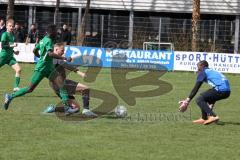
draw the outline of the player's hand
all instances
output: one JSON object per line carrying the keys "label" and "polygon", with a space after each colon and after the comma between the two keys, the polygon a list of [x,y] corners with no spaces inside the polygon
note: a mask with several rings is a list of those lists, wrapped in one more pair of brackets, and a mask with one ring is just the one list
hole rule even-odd
{"label": "player's hand", "polygon": [[179,109],[180,112],[185,112],[187,109],[189,104],[189,100],[187,99],[177,102],[180,104]]}
{"label": "player's hand", "polygon": [[88,76],[84,73],[80,71],[77,71],[77,74],[81,76],[83,78],[87,77]]}
{"label": "player's hand", "polygon": [[14,51],[15,56],[16,55],[19,55],[19,51]]}

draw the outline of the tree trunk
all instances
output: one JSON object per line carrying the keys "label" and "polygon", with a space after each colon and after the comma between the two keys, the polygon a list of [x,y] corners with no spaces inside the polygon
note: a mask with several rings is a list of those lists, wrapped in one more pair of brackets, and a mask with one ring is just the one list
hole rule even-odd
{"label": "tree trunk", "polygon": [[56,3],[54,15],[54,24],[56,25],[58,21],[59,17],[59,12],[60,0],[56,0]]}
{"label": "tree trunk", "polygon": [[192,51],[197,51],[198,49],[198,34],[200,15],[200,0],[193,0],[193,5],[192,20]]}
{"label": "tree trunk", "polygon": [[8,0],[7,14],[6,20],[7,19],[8,20],[9,19],[13,19],[14,15],[14,4],[15,0]]}
{"label": "tree trunk", "polygon": [[85,30],[86,24],[88,20],[88,15],[90,7],[90,4],[91,0],[87,0],[86,6],[85,8],[85,12],[82,19],[81,24],[80,31],[77,37],[77,45],[82,46],[84,42],[85,34]]}

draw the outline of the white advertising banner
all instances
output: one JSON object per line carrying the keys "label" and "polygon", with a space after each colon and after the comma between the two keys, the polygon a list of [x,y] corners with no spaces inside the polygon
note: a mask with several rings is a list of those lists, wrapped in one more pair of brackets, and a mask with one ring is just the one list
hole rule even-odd
{"label": "white advertising banner", "polygon": [[[35,44],[30,44],[26,45],[25,43],[16,43],[18,44],[17,47],[14,48],[15,51],[19,50],[17,51],[19,51],[19,55],[14,55],[14,56],[18,62],[32,62],[33,64],[34,60],[34,57],[33,50],[35,46]],[[0,49],[1,51],[1,47]]]}
{"label": "white advertising banner", "polygon": [[209,65],[209,67],[215,70],[226,73],[240,73],[240,55],[238,54],[234,54],[216,53],[196,52],[189,52],[175,51],[174,54],[174,70],[187,71],[197,71],[197,64],[200,60],[204,60],[208,61]]}
{"label": "white advertising banner", "polygon": [[14,55],[14,56],[18,62],[34,62],[34,57],[33,50],[35,46],[35,44],[30,44],[26,45],[25,43],[18,43],[18,45],[15,49],[14,47],[14,50],[18,50],[19,51],[19,55]]}

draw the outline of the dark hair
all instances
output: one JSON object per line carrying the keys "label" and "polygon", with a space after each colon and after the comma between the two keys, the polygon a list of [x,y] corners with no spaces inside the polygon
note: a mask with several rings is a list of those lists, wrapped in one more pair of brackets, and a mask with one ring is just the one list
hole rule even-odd
{"label": "dark hair", "polygon": [[47,28],[46,32],[49,34],[51,34],[56,31],[56,25],[48,25]]}
{"label": "dark hair", "polygon": [[207,61],[205,60],[203,60],[197,63],[200,65],[203,65],[205,67],[209,67],[209,65]]}

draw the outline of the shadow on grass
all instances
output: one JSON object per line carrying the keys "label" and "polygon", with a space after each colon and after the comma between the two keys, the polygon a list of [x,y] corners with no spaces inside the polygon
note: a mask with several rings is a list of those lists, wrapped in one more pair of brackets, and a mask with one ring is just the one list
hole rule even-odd
{"label": "shadow on grass", "polygon": [[93,112],[95,113],[99,116],[95,117],[97,116],[86,116],[80,113],[76,113],[69,115],[65,115],[64,112],[64,108],[60,106],[61,107],[56,107],[56,112],[54,112],[54,116],[55,115],[62,120],[67,121],[83,121],[92,120],[98,118],[115,119],[119,119],[119,118],[115,116],[113,112],[107,113],[109,114],[98,112]]}
{"label": "shadow on grass", "polygon": [[233,125],[240,126],[240,122],[230,122],[232,121],[228,122],[219,121],[215,123],[218,125]]}
{"label": "shadow on grass", "polygon": [[101,118],[112,119],[122,119],[118,117],[112,112],[111,112],[107,114],[102,116]]}

